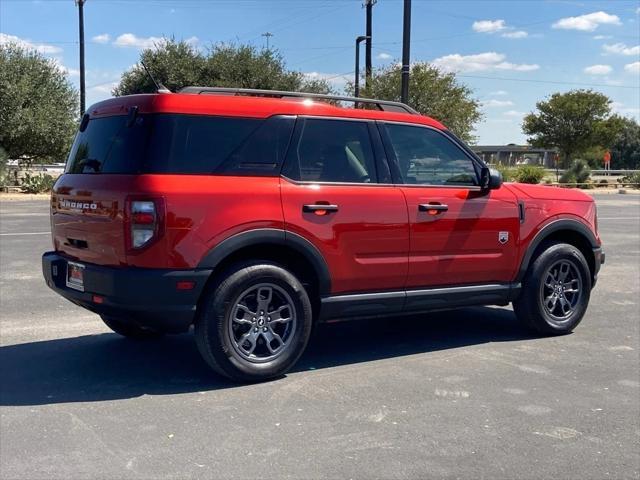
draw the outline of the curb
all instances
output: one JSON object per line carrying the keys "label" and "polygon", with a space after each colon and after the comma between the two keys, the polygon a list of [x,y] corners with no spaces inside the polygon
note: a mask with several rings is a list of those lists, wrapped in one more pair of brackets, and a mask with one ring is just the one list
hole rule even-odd
{"label": "curb", "polygon": [[628,195],[635,196],[640,195],[640,190],[624,189],[614,189],[610,190],[581,190],[582,192],[592,196],[603,195]]}

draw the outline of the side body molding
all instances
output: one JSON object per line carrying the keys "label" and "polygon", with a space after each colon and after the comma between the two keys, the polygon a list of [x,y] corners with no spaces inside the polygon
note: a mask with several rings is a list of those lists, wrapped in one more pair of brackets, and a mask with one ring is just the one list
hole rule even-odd
{"label": "side body molding", "polygon": [[313,267],[318,277],[320,294],[327,295],[331,293],[331,279],[328,266],[317,247],[303,237],[294,233],[278,229],[255,229],[236,234],[224,240],[210,250],[202,259],[197,268],[210,269],[215,269],[218,264],[231,254],[243,248],[254,246],[275,245],[291,248],[305,257]]}
{"label": "side body molding", "polygon": [[548,237],[555,232],[563,230],[569,230],[581,234],[591,244],[592,249],[597,249],[600,247],[594,234],[587,226],[577,220],[565,219],[560,219],[551,222],[542,228],[534,237],[528,246],[521,263],[516,279],[517,283],[523,279],[525,274],[532,259],[533,254],[539,245]]}

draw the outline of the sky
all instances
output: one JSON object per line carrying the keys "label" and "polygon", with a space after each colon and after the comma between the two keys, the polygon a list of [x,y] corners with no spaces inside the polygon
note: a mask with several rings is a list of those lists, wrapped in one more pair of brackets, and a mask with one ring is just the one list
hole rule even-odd
{"label": "sky", "polygon": [[[640,119],[640,1],[634,0],[560,0],[498,1],[470,0],[412,0],[411,62],[431,62],[444,71],[456,73],[458,80],[471,88],[474,98],[480,101],[483,117],[475,132],[478,145],[527,143],[521,128],[522,117],[535,109],[535,104],[554,93],[589,87],[610,96],[616,113]],[[251,43],[260,48],[265,47],[266,39],[262,34],[270,31],[270,46],[281,51],[288,66],[309,76],[326,78],[339,92],[354,73],[354,38],[365,33],[364,0],[85,0],[85,19],[87,105],[108,97],[124,71],[136,64],[141,50],[168,36],[185,40],[202,49],[219,42]],[[75,85],[79,84],[77,8],[73,0],[0,0],[0,42],[15,41],[24,43],[56,61]],[[377,67],[400,61],[402,48],[403,0],[378,0],[373,9],[373,64]],[[361,52],[361,66],[364,62],[364,46]]]}

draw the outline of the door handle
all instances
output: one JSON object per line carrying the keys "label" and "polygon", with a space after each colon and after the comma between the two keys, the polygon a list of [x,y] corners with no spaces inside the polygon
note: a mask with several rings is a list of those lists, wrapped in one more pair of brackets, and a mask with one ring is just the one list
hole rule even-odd
{"label": "door handle", "polygon": [[330,204],[308,204],[303,206],[302,210],[306,213],[313,213],[320,216],[327,215],[333,212],[337,212],[339,209],[338,205]]}
{"label": "door handle", "polygon": [[444,212],[448,211],[448,205],[444,204],[418,204],[418,210],[422,212],[427,212],[432,215],[435,215]]}

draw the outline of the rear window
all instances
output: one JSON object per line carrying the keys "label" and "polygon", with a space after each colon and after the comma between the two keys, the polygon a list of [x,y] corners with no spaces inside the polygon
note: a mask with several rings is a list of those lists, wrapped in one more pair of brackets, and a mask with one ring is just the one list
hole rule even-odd
{"label": "rear window", "polygon": [[144,154],[149,132],[150,117],[139,115],[131,126],[127,125],[128,116],[116,116],[94,119],[90,120],[85,130],[77,134],[69,156],[65,172],[74,174],[87,173],[135,173],[139,167],[137,163]]}
{"label": "rear window", "polygon": [[90,120],[85,130],[78,133],[67,163],[67,173],[106,173],[213,174],[240,175],[278,175],[283,156],[288,146],[295,118],[288,116],[279,116],[263,119],[193,115],[156,114],[152,115],[138,115],[132,124],[128,124],[126,116],[107,117]]}

